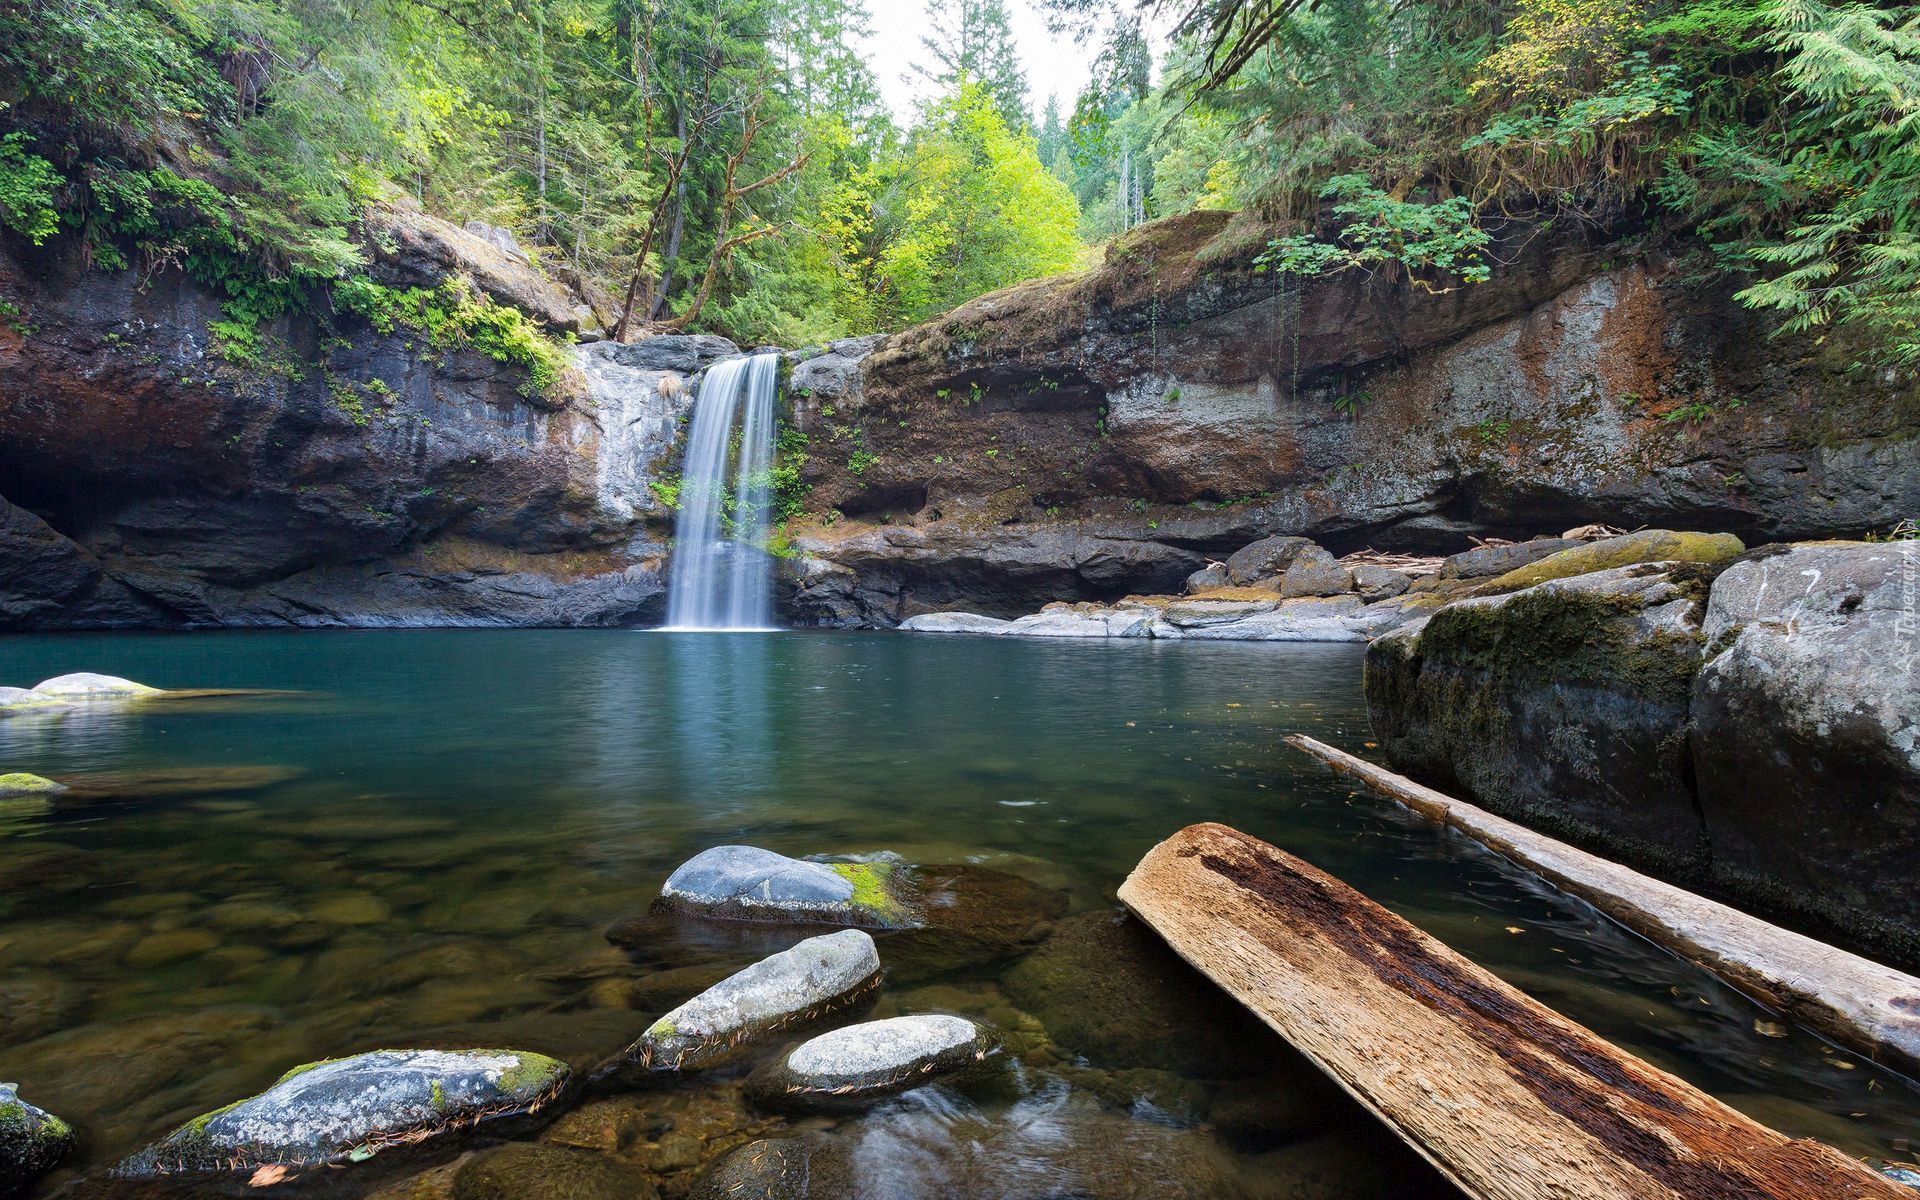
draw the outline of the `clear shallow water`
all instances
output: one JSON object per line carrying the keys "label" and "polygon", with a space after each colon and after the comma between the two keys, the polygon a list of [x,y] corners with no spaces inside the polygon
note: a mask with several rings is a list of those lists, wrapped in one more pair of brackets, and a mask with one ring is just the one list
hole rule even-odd
{"label": "clear shallow water", "polygon": [[[288,688],[298,695],[213,698],[0,721],[0,771],[120,776],[121,798],[0,826],[0,1076],[86,1131],[81,1167],[103,1166],[189,1117],[257,1090],[294,1063],[393,1044],[515,1045],[589,1063],[617,1049],[695,985],[688,971],[746,962],[762,950],[747,930],[707,928],[609,945],[606,928],[643,912],[671,867],[706,846],[740,840],[795,854],[893,849],[920,863],[978,862],[1067,892],[1074,912],[1100,912],[1143,851],[1184,823],[1220,819],[1309,858],[1563,1012],[1775,1126],[1865,1154],[1905,1159],[1920,1100],[1908,1083],[1808,1036],[1481,850],[1329,775],[1281,743],[1294,730],[1365,751],[1358,650],[1347,646],[1088,644],[850,634],[710,635],[518,631],[74,636],[0,639],[0,685],[87,668],[172,688]],[[1248,1081],[1221,1083],[1209,1069],[1138,1072],[1027,1029],[1028,1061],[1009,1095],[904,1101],[850,1128],[868,1176],[907,1179],[900,1194],[934,1194],[959,1166],[926,1158],[928,1143],[999,1144],[983,1134],[1013,1120],[1031,1138],[1104,1145],[1116,1129],[1190,1126],[1262,1195],[1426,1195],[1424,1174],[1354,1110],[1308,1137],[1244,1131]],[[936,1005],[1014,1022],[1035,1015],[1010,1004],[1004,965],[918,973],[882,999],[883,1014]],[[1255,1090],[1312,1092],[1313,1081],[1282,1065]],[[1009,1159],[1036,1162],[1035,1146],[1013,1139]],[[1183,1160],[1193,1141],[1144,1151]],[[151,774],[214,767],[195,780]]]}

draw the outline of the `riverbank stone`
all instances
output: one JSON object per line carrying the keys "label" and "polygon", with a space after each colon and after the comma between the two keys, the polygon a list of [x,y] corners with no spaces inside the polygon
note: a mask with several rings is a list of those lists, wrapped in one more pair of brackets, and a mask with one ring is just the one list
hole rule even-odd
{"label": "riverbank stone", "polygon": [[1281,535],[1258,540],[1233,553],[1226,561],[1226,573],[1230,582],[1239,585],[1250,585],[1262,580],[1284,576],[1297,557],[1308,548],[1320,549],[1317,544],[1305,537]]}
{"label": "riverbank stone", "polygon": [[705,850],[676,869],[663,886],[659,903],[668,909],[727,919],[837,924],[883,929],[916,928],[921,921],[905,863],[884,856],[860,861],[823,862],[790,858],[755,846],[727,845]]}
{"label": "riverbank stone", "polygon": [[114,1168],[119,1177],[141,1178],[180,1173],[247,1171],[263,1165],[314,1166],[360,1161],[390,1147],[421,1142],[480,1122],[528,1114],[550,1102],[567,1083],[570,1073],[566,1064],[541,1055],[511,1050],[382,1050],[295,1067],[264,1092],[192,1120]]}
{"label": "riverbank stone", "polygon": [[158,695],[162,690],[127,679],[89,672],[79,672],[54,677],[36,684],[32,690],[43,696],[70,699],[111,699]]}
{"label": "riverbank stone", "polygon": [[1569,547],[1497,576],[1480,586],[1487,593],[1509,592],[1551,581],[1646,563],[1670,562],[1725,565],[1744,553],[1745,545],[1734,535],[1648,529],[1616,537]]}
{"label": "riverbank stone", "polygon": [[17,1084],[0,1083],[0,1199],[22,1195],[30,1185],[69,1153],[74,1143],[74,1132],[63,1120],[20,1099]]}
{"label": "riverbank stone", "polygon": [[770,1108],[796,1110],[828,1110],[856,1108],[973,1068],[999,1053],[998,1041],[989,1029],[963,1017],[942,1014],[919,1014],[861,1023],[822,1034],[763,1064],[748,1080],[749,1097]]}
{"label": "riverbank stone", "polygon": [[626,1060],[649,1070],[682,1070],[709,1066],[735,1056],[745,1044],[775,1032],[811,1022],[846,1009],[871,996],[879,984],[881,965],[872,937],[862,930],[851,929],[810,938],[737,972],[665,1014],[627,1050]]}

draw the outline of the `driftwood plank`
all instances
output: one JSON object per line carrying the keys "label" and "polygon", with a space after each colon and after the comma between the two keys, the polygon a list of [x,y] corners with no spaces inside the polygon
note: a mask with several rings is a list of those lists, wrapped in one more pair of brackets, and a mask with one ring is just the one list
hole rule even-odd
{"label": "driftwood plank", "polygon": [[1581,897],[1629,929],[1707,969],[1736,988],[1837,1043],[1908,1073],[1920,1073],[1920,979],[1788,930],[1559,841],[1303,735],[1289,736],[1288,742],[1434,821],[1458,829],[1569,893]]}
{"label": "driftwood plank", "polygon": [[1780,1135],[1614,1046],[1507,985],[1333,877],[1259,840],[1217,823],[1189,827],[1151,850],[1120,889],[1120,898],[1184,957],[1282,1034],[1466,1192],[1479,1200],[1911,1200],[1911,1193],[1824,1144]]}

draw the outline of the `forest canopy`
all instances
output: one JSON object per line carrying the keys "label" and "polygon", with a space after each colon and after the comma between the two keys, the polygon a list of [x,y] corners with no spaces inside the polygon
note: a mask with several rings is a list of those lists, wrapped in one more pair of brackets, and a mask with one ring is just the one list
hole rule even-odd
{"label": "forest canopy", "polygon": [[1071,108],[1033,108],[1002,0],[932,0],[923,52],[909,65],[928,97],[907,120],[888,112],[861,46],[869,13],[855,0],[0,0],[0,228],[29,246],[74,238],[99,266],[182,266],[227,295],[230,336],[364,273],[366,209],[403,195],[435,215],[507,227],[544,267],[600,290],[630,326],[718,328],[744,341],[806,342],[914,322],[1010,282],[1073,268],[1099,243],[1144,221],[1201,207],[1249,210],[1271,229],[1267,269],[1303,274],[1359,268],[1447,289],[1490,279],[1488,228],[1513,219],[1638,223],[1688,237],[1790,331],[1852,326],[1889,359],[1920,362],[1920,6],[1780,0],[1042,0],[1063,31],[1098,45],[1094,68]]}

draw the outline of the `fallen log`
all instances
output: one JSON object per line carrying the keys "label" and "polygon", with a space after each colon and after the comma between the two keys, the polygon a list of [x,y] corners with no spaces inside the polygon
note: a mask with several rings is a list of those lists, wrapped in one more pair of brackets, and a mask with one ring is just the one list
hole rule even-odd
{"label": "fallen log", "polygon": [[1584,899],[1628,929],[1700,965],[1740,991],[1841,1046],[1909,1074],[1920,1074],[1920,979],[1783,928],[1584,851],[1425,786],[1304,735],[1292,735],[1288,742],[1432,820],[1459,830],[1567,892]]}
{"label": "fallen log", "polygon": [[1911,1200],[1911,1193],[1830,1147],[1770,1130],[1537,1003],[1331,876],[1259,840],[1216,823],[1185,828],[1149,852],[1120,889],[1119,897],[1179,954],[1261,1017],[1475,1200]]}

